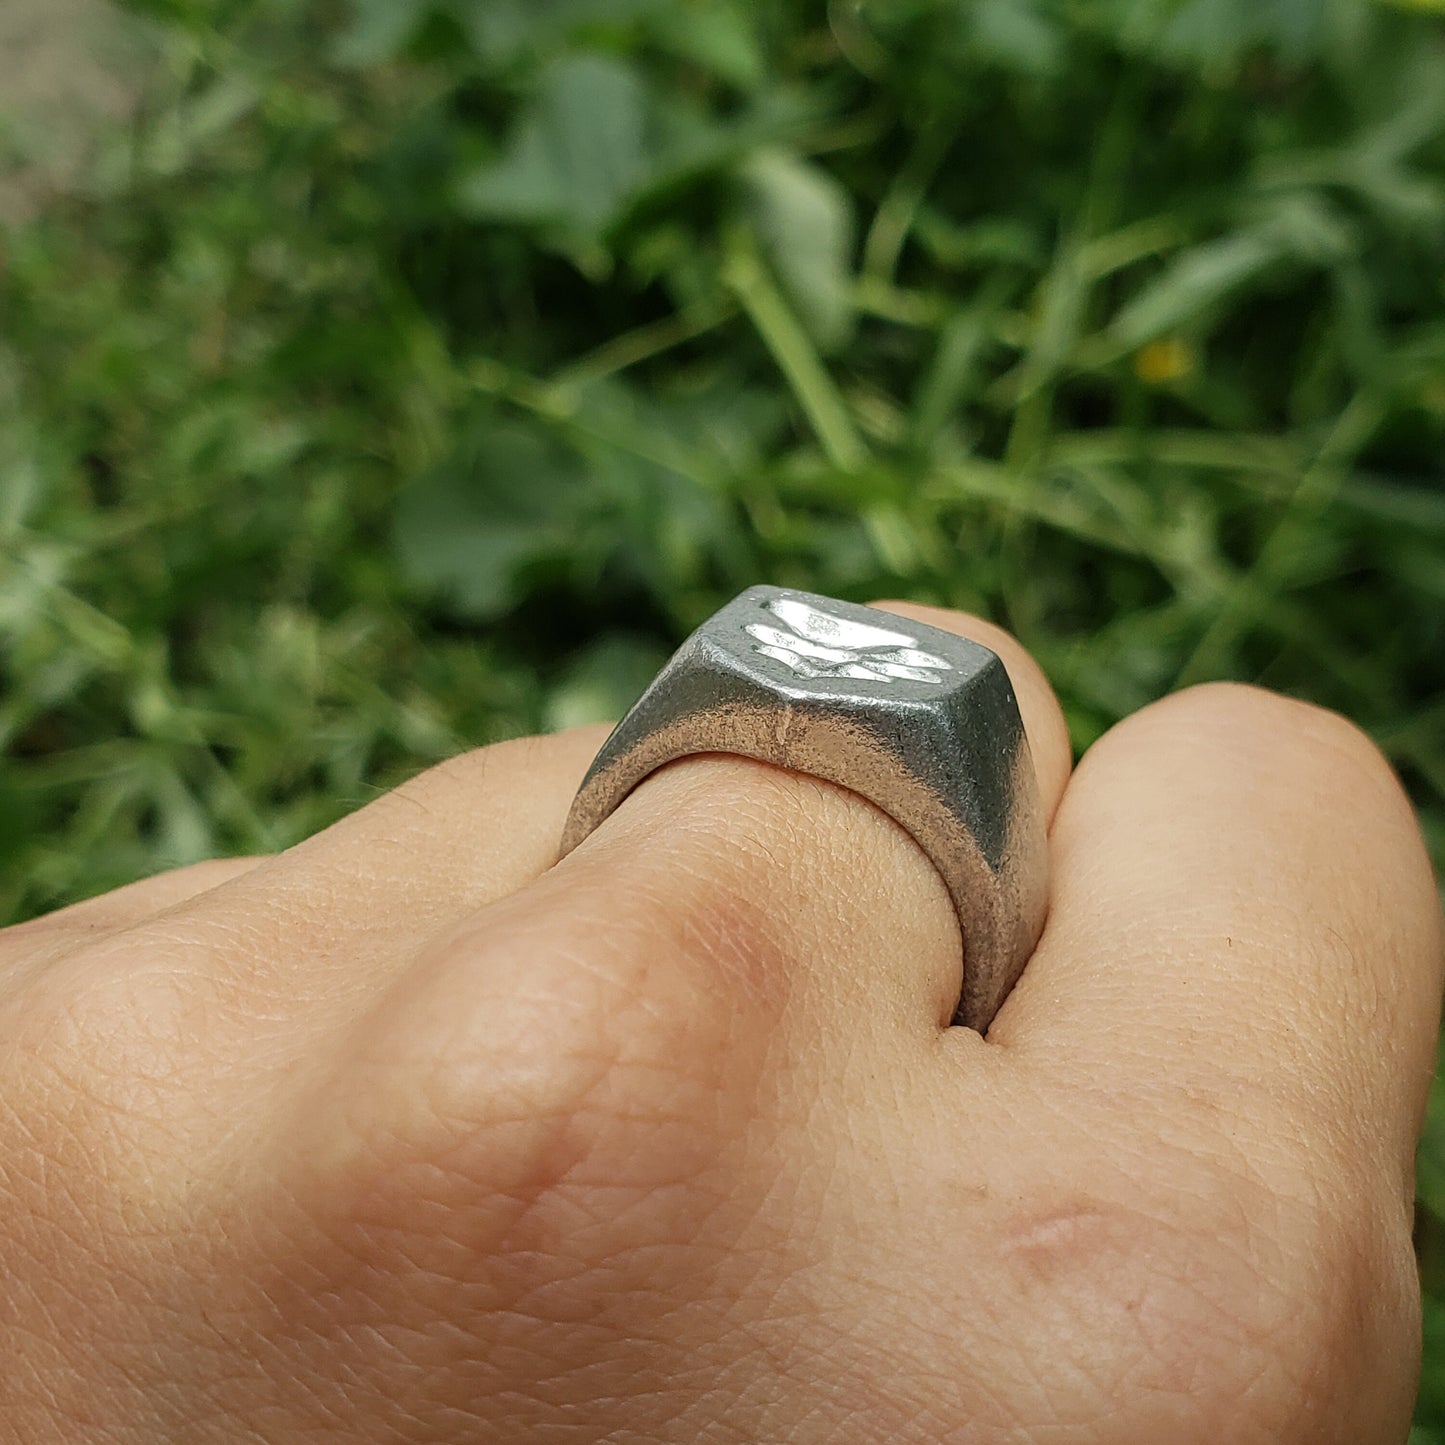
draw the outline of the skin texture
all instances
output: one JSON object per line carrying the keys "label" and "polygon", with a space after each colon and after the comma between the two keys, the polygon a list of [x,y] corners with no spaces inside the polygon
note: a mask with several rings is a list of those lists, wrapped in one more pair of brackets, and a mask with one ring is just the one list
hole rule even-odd
{"label": "skin texture", "polygon": [[867,802],[822,782],[731,757],[689,758],[654,775],[568,860],[550,867],[570,797],[604,733],[596,728],[494,747],[447,762],[286,854],[185,869],[0,934],[0,1442],[164,1442],[868,1442],[1063,1445],[1368,1445],[1405,1439],[1418,1364],[1419,1299],[1411,1249],[1412,1155],[1435,1051],[1443,957],[1439,900],[1412,812],[1387,765],[1363,735],[1337,716],[1243,686],[1199,687],[1141,711],[1099,742],[1072,776],[1065,726],[1045,679],[1012,640],[978,619],[889,604],[999,650],[1019,691],[1051,825],[1052,906],[1044,939],[987,1037],[945,1026],[958,990],[960,938],[942,883],[908,836]]}

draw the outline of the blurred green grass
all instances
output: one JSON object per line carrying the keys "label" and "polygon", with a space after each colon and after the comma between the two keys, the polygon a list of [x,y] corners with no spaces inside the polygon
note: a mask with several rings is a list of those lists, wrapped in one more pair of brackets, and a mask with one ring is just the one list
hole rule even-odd
{"label": "blurred green grass", "polygon": [[[428,762],[480,742],[619,712],[685,631],[742,586],[763,579],[860,599],[896,594],[989,613],[1018,632],[1056,681],[1079,749],[1123,715],[1177,686],[1216,676],[1252,680],[1336,707],[1372,731],[1413,792],[1438,866],[1445,847],[1445,22],[1440,4],[1318,0],[789,0],[765,9],[741,0],[146,1],[130,10],[152,62],[136,124],[107,135],[85,183],[0,239],[0,916],[17,919],[158,869],[221,853],[283,848]],[[1445,1443],[1445,1095],[1433,1103],[1419,1171],[1428,1350],[1415,1441]]]}

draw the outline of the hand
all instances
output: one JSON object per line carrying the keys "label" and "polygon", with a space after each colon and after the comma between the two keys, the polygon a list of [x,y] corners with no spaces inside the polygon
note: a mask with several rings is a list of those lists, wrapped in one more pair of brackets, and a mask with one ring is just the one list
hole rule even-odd
{"label": "hand", "polygon": [[215,863],[158,878],[0,934],[0,1441],[126,1445],[223,1442],[1047,1442],[1051,1445],[1345,1445],[1404,1440],[1418,1363],[1418,1296],[1411,1245],[1412,1152],[1434,1056],[1443,957],[1439,902],[1411,810],[1388,768],[1362,734],[1333,715],[1246,687],[1202,687],[1144,709],[1093,748],[1071,781],[1065,724],[1045,680],[1013,641],[976,620],[899,604],[895,610],[970,634],[1003,654],[1022,702],[1051,826],[1053,901],[1046,935],[987,1038],[946,1025],[959,988],[959,933],[941,880],[891,819],[840,788],[735,758],[692,758],[655,774],[576,853],[549,869],[571,795],[604,734],[592,729],[493,747],[437,767],[310,841],[275,858]]}

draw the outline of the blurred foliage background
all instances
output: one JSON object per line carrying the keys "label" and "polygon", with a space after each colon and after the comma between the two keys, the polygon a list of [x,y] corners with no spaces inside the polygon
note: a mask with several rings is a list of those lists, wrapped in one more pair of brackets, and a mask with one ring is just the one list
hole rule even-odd
{"label": "blurred foliage background", "polygon": [[[17,919],[149,872],[220,853],[283,848],[435,758],[505,736],[619,713],[688,629],[742,586],[764,579],[858,599],[895,594],[985,612],[1016,630],[1056,681],[1080,750],[1122,715],[1182,684],[1224,676],[1255,681],[1339,708],[1373,732],[1415,795],[1438,865],[1445,849],[1445,12],[1438,0],[776,0],[136,0],[125,14],[139,107],[105,131],[82,174],[0,235],[0,916]],[[1416,1445],[1445,1437],[1445,1093],[1421,1149],[1419,1239],[1429,1312]],[[37,139],[7,111],[0,65],[0,148],[17,164]]]}

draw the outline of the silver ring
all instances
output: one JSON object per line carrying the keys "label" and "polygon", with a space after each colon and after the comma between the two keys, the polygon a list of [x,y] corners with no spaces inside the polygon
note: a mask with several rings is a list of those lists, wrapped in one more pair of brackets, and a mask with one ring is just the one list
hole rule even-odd
{"label": "silver ring", "polygon": [[926,852],[949,890],[962,931],[964,963],[956,1022],[984,1032],[1015,982],[1042,932],[1047,903],[1047,861],[1044,822],[1030,751],[1011,682],[997,654],[968,639],[875,609],[794,590],[760,586],[748,589],[707,620],[687,639],[604,743],[574,798],[558,854],[563,858],[604,821],[645,777],[671,760],[704,752],[737,754],[826,779],[866,798],[894,818]]}

